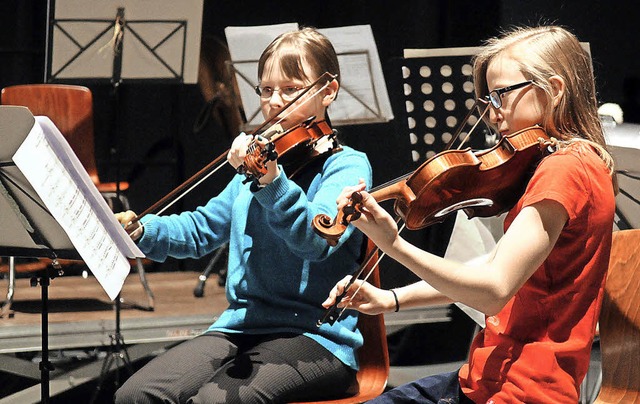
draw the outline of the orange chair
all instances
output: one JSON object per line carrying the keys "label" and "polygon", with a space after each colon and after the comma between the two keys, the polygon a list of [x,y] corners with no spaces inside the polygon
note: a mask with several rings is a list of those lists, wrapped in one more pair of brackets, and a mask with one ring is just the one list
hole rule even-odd
{"label": "orange chair", "polygon": [[[124,210],[129,209],[128,199],[121,193],[127,190],[130,185],[126,182],[101,182],[99,178],[95,156],[94,142],[93,99],[91,91],[86,87],[74,85],[50,84],[25,84],[6,87],[2,89],[0,103],[4,105],[26,106],[34,116],[43,115],[49,117],[64,136],[99,191],[112,209]],[[13,294],[13,282],[16,272],[30,272],[44,269],[49,263],[48,259],[25,263],[15,263],[10,259],[8,264],[0,265],[0,272],[10,272],[10,278],[9,291],[0,316],[10,314],[10,305]],[[146,282],[143,264],[138,260],[136,264],[142,282],[148,297],[149,305],[146,309],[153,310],[153,295]]]}
{"label": "orange chair", "polygon": [[[116,182],[100,182],[95,158],[94,139],[93,106],[92,92],[86,87],[74,85],[50,84],[27,84],[6,87],[2,89],[1,100],[2,105],[15,105],[28,107],[34,116],[41,115],[48,116],[64,136],[99,191],[104,195],[108,197],[115,195],[117,186]],[[119,182],[120,191],[126,191],[130,185],[126,182]]]}
{"label": "orange chair", "polygon": [[[389,374],[389,357],[384,319],[382,314],[372,316],[359,313],[358,326],[364,338],[364,343],[357,353],[359,364],[359,369],[356,376],[357,383],[354,387],[354,395],[340,399],[312,402],[308,402],[304,404],[344,404],[361,403],[373,399],[382,393],[386,386]],[[380,286],[379,266],[377,266],[367,281],[376,286]],[[369,240],[367,246],[367,255],[376,246]],[[369,267],[376,262],[377,255],[371,261]],[[364,271],[365,275],[369,268]]]}
{"label": "orange chair", "polygon": [[594,402],[598,404],[611,403],[640,403],[640,229],[614,231],[610,262],[599,322],[600,345],[602,358],[602,378],[600,391]]}

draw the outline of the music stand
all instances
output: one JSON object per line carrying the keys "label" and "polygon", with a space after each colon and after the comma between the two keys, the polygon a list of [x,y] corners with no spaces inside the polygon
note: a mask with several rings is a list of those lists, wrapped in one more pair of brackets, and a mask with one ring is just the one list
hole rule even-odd
{"label": "music stand", "polygon": [[[54,268],[59,269],[57,258],[78,259],[85,261],[111,300],[118,296],[129,270],[127,258],[144,257],[116,220],[111,211],[61,133],[47,117],[34,117],[26,107],[0,106],[0,133],[3,139],[3,144],[0,154],[0,194],[0,223],[5,230],[0,237],[0,254],[52,259]],[[49,371],[53,369],[48,360],[48,286],[51,277],[47,268],[43,277],[32,279],[32,286],[40,284],[42,288],[42,361],[40,365],[42,384],[42,402],[49,402]]]}
{"label": "music stand", "polygon": [[[0,255],[51,259],[54,269],[59,270],[58,257],[72,258],[77,259],[79,256],[64,231],[47,211],[37,194],[26,179],[12,161],[11,158],[23,139],[36,121],[25,107],[20,110],[12,111],[0,110],[0,132],[3,138],[3,146],[0,150],[0,219],[0,226],[3,230],[0,234]],[[41,285],[41,304],[42,358],[39,366],[41,377],[41,399],[43,403],[49,403],[49,372],[54,369],[48,355],[48,288],[51,276],[48,265],[43,273],[31,278],[31,286]]]}
{"label": "music stand", "polygon": [[132,0],[115,0],[90,3],[80,0],[57,0],[48,26],[47,53],[45,60],[45,82],[89,81],[94,82],[109,81],[112,87],[111,100],[114,111],[111,124],[112,140],[110,151],[116,163],[116,198],[120,198],[121,166],[121,149],[122,137],[119,125],[120,87],[123,81],[163,82],[172,83],[197,83],[197,75],[202,12],[203,4],[201,0],[190,0],[180,3],[166,1],[154,2],[153,10],[149,8],[149,3]]}
{"label": "music stand", "polygon": [[[472,73],[471,57],[479,51],[478,47],[466,47],[462,48],[414,49],[405,49],[401,63],[404,91],[403,101],[405,108],[402,112],[412,150],[412,160],[417,163],[425,161],[444,150],[469,110],[475,105],[475,97]],[[482,125],[479,125],[469,140],[468,146],[475,149],[485,149],[489,143],[496,143],[495,135]],[[469,117],[458,139],[464,139],[477,120],[477,114]]]}
{"label": "music stand", "polygon": [[[189,0],[177,3],[166,0],[153,2],[153,8],[150,3],[133,0],[109,0],[91,3],[81,0],[56,0],[54,16],[50,16],[47,49],[45,81],[52,82],[86,81],[91,82],[110,82],[112,108],[110,153],[115,162],[116,173],[116,198],[120,200],[121,164],[121,152],[124,139],[120,126],[121,86],[123,82],[190,84],[197,83],[203,1],[199,0]],[[115,300],[115,334],[112,338],[111,355],[107,356],[95,398],[114,359],[116,364],[120,358],[130,367],[124,339],[120,333],[120,312],[122,300],[119,295]],[[138,270],[148,295],[153,298],[144,278],[144,269],[138,259]],[[149,309],[133,303],[133,307],[145,310]]]}
{"label": "music stand", "polygon": [[[66,230],[54,217],[15,161],[15,156],[36,123],[36,121],[27,108],[3,106],[0,110],[0,132],[4,142],[0,150],[0,221],[3,230],[0,234],[0,254],[4,255],[37,258],[50,258],[54,269],[60,270],[57,258],[82,259]],[[49,372],[54,369],[48,358],[48,286],[52,277],[47,266],[43,274],[32,278],[31,286],[41,285],[42,297],[42,359],[40,363],[41,379],[41,401],[49,403]]]}

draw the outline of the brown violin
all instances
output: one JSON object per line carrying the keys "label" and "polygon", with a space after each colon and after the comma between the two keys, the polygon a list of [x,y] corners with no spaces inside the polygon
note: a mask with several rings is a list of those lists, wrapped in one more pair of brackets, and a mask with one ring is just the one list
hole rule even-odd
{"label": "brown violin", "polygon": [[286,131],[277,128],[256,138],[249,146],[242,166],[238,167],[238,172],[245,175],[250,179],[258,179],[267,173],[266,162],[277,159],[284,167],[301,165],[312,157],[314,147],[317,142],[325,136],[329,136],[336,146],[335,133],[326,121],[314,122],[315,117],[311,117],[302,123]]}
{"label": "brown violin", "polygon": [[[394,209],[410,230],[416,230],[443,221],[449,214],[462,209],[469,218],[496,216],[512,208],[522,194],[537,164],[549,151],[549,147],[552,143],[545,131],[540,126],[533,126],[504,137],[492,148],[475,152],[470,149],[444,151],[429,159],[413,172],[368,191],[376,201],[395,200]],[[361,211],[361,195],[356,192],[351,197],[351,202],[340,211],[334,220],[323,214],[315,216],[312,224],[316,232],[328,241],[329,245],[336,245],[351,220],[359,218]]]}

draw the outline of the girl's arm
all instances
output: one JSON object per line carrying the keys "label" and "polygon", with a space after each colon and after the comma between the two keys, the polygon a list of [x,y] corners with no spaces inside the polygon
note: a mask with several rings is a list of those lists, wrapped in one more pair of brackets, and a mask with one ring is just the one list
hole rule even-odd
{"label": "girl's arm", "polygon": [[[397,225],[391,216],[366,192],[362,190],[362,186],[346,188],[339,198],[339,208],[345,204],[348,197],[355,190],[361,191],[363,198],[363,216],[352,223],[362,230],[370,239],[391,257],[409,269],[434,288],[454,301],[458,301],[489,315],[498,313],[517,291],[544,261],[552,250],[568,218],[567,212],[559,202],[544,200],[523,208],[496,247],[487,262],[478,266],[469,266],[433,255],[411,244],[398,235]],[[417,299],[415,294],[411,301]]]}

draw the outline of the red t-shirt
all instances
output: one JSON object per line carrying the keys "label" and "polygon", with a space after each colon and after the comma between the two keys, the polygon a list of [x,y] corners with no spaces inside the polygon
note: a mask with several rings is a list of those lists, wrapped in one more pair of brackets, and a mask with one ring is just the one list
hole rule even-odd
{"label": "red t-shirt", "polygon": [[472,344],[468,364],[463,366],[459,372],[460,382],[463,392],[476,403],[576,403],[579,398],[579,386],[588,369],[591,349],[603,294],[604,282],[609,260],[615,202],[611,178],[604,164],[591,147],[579,143],[560,150],[543,159],[537,168],[523,195],[504,220],[505,231],[524,207],[546,199],[557,201],[565,208],[569,218],[550,255],[502,310],[496,316],[487,316],[485,329],[477,335]]}

